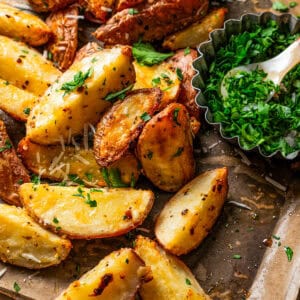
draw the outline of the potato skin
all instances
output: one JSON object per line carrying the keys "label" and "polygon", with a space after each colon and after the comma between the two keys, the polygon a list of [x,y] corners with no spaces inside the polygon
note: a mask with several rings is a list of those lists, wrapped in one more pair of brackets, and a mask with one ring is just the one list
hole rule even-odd
{"label": "potato skin", "polygon": [[116,7],[116,11],[121,11],[125,9],[134,7],[146,1],[144,0],[117,0]]}
{"label": "potato skin", "polygon": [[168,201],[163,209],[158,216],[155,227],[155,235],[160,244],[168,251],[176,255],[181,255],[186,254],[198,246],[207,235],[213,226],[221,212],[225,200],[227,196],[228,188],[228,184],[227,180],[228,174],[227,168],[220,168],[205,172],[198,176],[186,185],[175,195]]}
{"label": "potato skin", "polygon": [[47,61],[39,52],[29,47],[24,43],[15,41],[12,39],[4,36],[0,36],[0,78],[8,81],[12,84],[20,88],[32,93],[37,96],[42,96],[46,90],[61,74],[61,72],[53,66],[51,62]]}
{"label": "potato skin", "polygon": [[[53,13],[47,18],[46,22],[52,31],[54,36],[48,44],[47,48],[50,53],[51,60],[58,66],[61,71],[65,71],[72,64],[75,57],[76,52],[78,43],[78,19],[75,18],[78,16],[78,7],[74,6],[71,6],[67,8]],[[73,18],[70,17],[73,16]]]}
{"label": "potato skin", "polygon": [[28,0],[31,5],[35,11],[39,12],[43,12],[56,11],[65,7],[77,1],[75,0]]}
{"label": "potato skin", "polygon": [[80,5],[81,5],[86,8],[86,13],[90,13],[97,19],[104,23],[111,17],[114,7],[115,3],[115,0],[79,0]]}
{"label": "potato skin", "polygon": [[182,104],[176,103],[172,103],[148,122],[144,128],[139,138],[137,146],[137,154],[143,168],[145,174],[150,181],[156,186],[164,191],[173,192],[178,190],[193,177],[195,170],[195,161],[193,155],[192,135],[189,116],[187,110]]}
{"label": "potato skin", "polygon": [[5,124],[0,119],[0,149],[3,151],[0,151],[0,198],[6,202],[13,205],[20,206],[19,189],[20,185],[24,182],[30,182],[30,177],[27,171],[18,157],[6,132]]}
{"label": "potato skin", "polygon": [[22,208],[17,208],[17,207],[4,204],[0,204],[0,259],[4,262],[30,269],[40,269],[56,265],[65,259],[68,255],[72,247],[71,242],[68,240],[60,237],[42,228],[31,219]]}
{"label": "potato skin", "polygon": [[20,40],[33,46],[39,46],[47,42],[51,35],[51,31],[47,25],[39,18],[33,15],[27,13],[8,5],[0,3],[0,34],[3,35]]}

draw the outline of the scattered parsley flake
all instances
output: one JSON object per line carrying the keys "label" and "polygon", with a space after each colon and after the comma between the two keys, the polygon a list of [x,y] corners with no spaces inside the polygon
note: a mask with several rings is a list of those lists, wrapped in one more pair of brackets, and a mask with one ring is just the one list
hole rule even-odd
{"label": "scattered parsley flake", "polygon": [[291,262],[293,257],[293,251],[289,246],[285,246],[284,249],[287,256],[289,262]]}
{"label": "scattered parsley flake", "polygon": [[13,289],[14,289],[16,293],[19,293],[21,289],[18,283],[16,282],[15,281],[13,285]]}
{"label": "scattered parsley flake", "polygon": [[296,7],[298,4],[298,3],[294,1],[289,3],[289,7],[292,8]]}
{"label": "scattered parsley flake", "polygon": [[85,175],[89,182],[90,180],[90,182],[93,181],[93,174],[89,173],[85,173]]}
{"label": "scattered parsley flake", "polygon": [[191,47],[188,47],[184,49],[184,54],[185,56],[191,53],[190,48]]}
{"label": "scattered parsley flake", "polygon": [[52,61],[53,57],[53,56],[52,52],[48,51],[47,54],[47,59],[51,61]]}
{"label": "scattered parsley flake", "polygon": [[90,192],[102,192],[103,194],[103,190],[102,189],[92,188],[91,187]]}
{"label": "scattered parsley flake", "polygon": [[280,240],[280,237],[275,235],[272,235],[272,237],[276,240]]}
{"label": "scattered parsley flake", "polygon": [[138,14],[139,12],[137,9],[133,8],[129,8],[128,11],[129,14],[132,15]]}
{"label": "scattered parsley flake", "polygon": [[124,183],[122,180],[120,170],[117,168],[109,168],[111,169],[105,168],[101,168],[101,172],[102,176],[108,187],[120,188],[123,187],[128,187],[128,184]]}
{"label": "scattered parsley flake", "polygon": [[183,79],[183,74],[181,69],[180,68],[176,68],[177,79],[178,78],[181,82]]}
{"label": "scattered parsley flake", "polygon": [[160,77],[156,77],[158,78],[153,78],[152,80],[152,84],[153,86],[157,86],[157,85],[161,84],[161,80]]}
{"label": "scattered parsley flake", "polygon": [[125,98],[128,91],[132,90],[132,89],[134,85],[132,85],[134,84],[130,85],[122,90],[114,93],[110,93],[103,99],[110,102],[113,102],[119,99],[123,100]]}
{"label": "scattered parsley flake", "polygon": [[189,278],[186,278],[185,281],[187,285],[192,285],[192,284]]}
{"label": "scattered parsley flake", "polygon": [[231,257],[234,259],[241,259],[242,258],[241,255],[237,254],[235,254]]}
{"label": "scattered parsley flake", "polygon": [[70,179],[71,181],[80,185],[84,185],[84,182],[75,174],[68,174],[69,181]]}
{"label": "scattered parsley flake", "polygon": [[147,153],[147,157],[150,161],[151,160],[153,156],[153,152],[150,150],[149,149]]}
{"label": "scattered parsley flake", "polygon": [[87,198],[85,202],[87,204],[91,207],[97,207],[97,202],[96,200],[92,200],[90,194],[91,193],[87,193]]}
{"label": "scattered parsley flake", "polygon": [[24,114],[29,115],[31,110],[31,109],[27,107],[28,108],[26,108],[23,110]]}
{"label": "scattered parsley flake", "polygon": [[53,223],[58,224],[59,222],[59,221],[55,216],[53,219]]}
{"label": "scattered parsley flake", "polygon": [[22,184],[24,183],[23,179],[19,179],[17,182],[17,184],[21,185]]}
{"label": "scattered parsley flake", "polygon": [[12,148],[12,145],[9,139],[6,139],[5,144],[3,147],[0,147],[0,152],[2,152],[6,150],[8,150]]}
{"label": "scattered parsley flake", "polygon": [[21,51],[26,54],[28,54],[30,52],[26,49],[22,49]]}
{"label": "scattered parsley flake", "polygon": [[151,116],[146,112],[144,112],[140,117],[142,120],[146,122],[150,120],[151,118]]}
{"label": "scattered parsley flake", "polygon": [[272,8],[275,10],[282,12],[287,12],[289,10],[288,6],[281,2],[279,1],[277,1],[273,3]]}
{"label": "scattered parsley flake", "polygon": [[177,125],[181,126],[181,125],[178,121],[178,116],[180,109],[181,108],[175,108],[173,112],[173,120]]}

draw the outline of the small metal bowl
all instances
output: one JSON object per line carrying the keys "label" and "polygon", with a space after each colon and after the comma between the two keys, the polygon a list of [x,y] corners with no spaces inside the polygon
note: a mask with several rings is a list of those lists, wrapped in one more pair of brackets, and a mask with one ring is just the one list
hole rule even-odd
{"label": "small metal bowl", "polygon": [[245,31],[251,31],[254,25],[265,25],[271,20],[275,20],[279,26],[288,25],[289,29],[292,34],[300,32],[300,20],[290,14],[276,15],[270,12],[266,12],[261,14],[253,14],[249,13],[241,16],[240,20],[230,19],[225,22],[223,28],[215,30],[210,33],[208,41],[200,44],[198,48],[199,56],[193,63],[193,67],[197,72],[192,81],[192,85],[198,92],[195,100],[198,106],[205,111],[205,118],[208,123],[216,127],[219,131],[222,137],[223,138],[231,143],[238,144],[241,149],[247,151],[258,151],[263,157],[268,158],[273,157],[290,160],[296,158],[300,152],[300,150],[297,151],[285,156],[279,150],[267,156],[263,153],[260,147],[256,146],[250,150],[245,149],[241,146],[239,136],[229,137],[224,136],[221,123],[217,123],[213,122],[212,114],[207,104],[207,102],[201,90],[205,90],[205,79],[209,77],[209,72],[208,72],[210,64],[214,61],[216,52],[223,46],[227,44],[231,35],[236,35]]}

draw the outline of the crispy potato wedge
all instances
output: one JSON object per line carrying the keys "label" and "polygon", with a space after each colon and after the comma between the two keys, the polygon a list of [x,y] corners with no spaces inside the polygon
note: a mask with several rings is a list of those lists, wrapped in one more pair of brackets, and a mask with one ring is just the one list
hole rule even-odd
{"label": "crispy potato wedge", "polygon": [[117,0],[116,7],[116,11],[121,11],[127,8],[131,8],[137,6],[137,5],[142,3],[146,1],[144,0]]}
{"label": "crispy potato wedge", "polygon": [[142,38],[143,41],[149,41],[160,40],[169,34],[179,30],[201,18],[206,13],[208,6],[208,0],[182,0],[172,1],[158,0],[150,6],[146,4],[144,9],[140,8],[138,13],[132,14],[129,13],[128,9],[123,10],[115,14],[106,24],[99,27],[95,32],[95,37],[106,44],[111,45],[119,44],[130,45]]}
{"label": "crispy potato wedge", "polygon": [[78,15],[78,6],[70,6],[63,10],[58,11],[53,13],[47,18],[46,22],[47,24],[54,34],[54,38],[48,43],[48,55],[54,63],[58,66],[61,71],[68,69],[73,62],[76,53],[78,42],[78,19],[76,18]]}
{"label": "crispy potato wedge", "polygon": [[33,46],[39,46],[47,42],[51,35],[51,31],[49,27],[39,18],[31,14],[29,14],[11,6],[6,4],[0,3],[0,34],[16,39],[20,40]]}
{"label": "crispy potato wedge", "polygon": [[36,95],[37,96],[42,96],[47,88],[61,75],[60,71],[53,66],[51,62],[47,61],[40,53],[32,48],[30,48],[25,44],[4,36],[0,36],[0,78],[8,81],[19,88],[23,89]]}
{"label": "crispy potato wedge", "polygon": [[137,146],[137,153],[145,174],[152,183],[162,190],[166,191],[173,192],[178,190],[193,177],[195,170],[195,161],[193,155],[192,135],[189,116],[187,110],[182,104],[176,103],[172,103],[148,122],[145,126],[139,138]]}
{"label": "crispy potato wedge", "polygon": [[104,23],[111,17],[114,7],[115,3],[115,0],[79,0],[79,3],[86,9],[86,13],[91,13],[95,18],[100,20],[103,24]]}
{"label": "crispy potato wedge", "polygon": [[176,70],[172,64],[165,62],[158,65],[150,66],[143,66],[136,62],[134,62],[134,66],[136,74],[136,82],[134,86],[134,90],[138,89],[147,88],[151,88],[156,87],[161,89],[162,93],[162,97],[160,106],[160,110],[167,106],[169,104],[176,101],[179,95],[180,91],[180,85],[181,83],[176,73]]}
{"label": "crispy potato wedge", "polygon": [[[33,143],[26,137],[19,142],[18,150],[23,162],[29,170],[41,176],[41,178],[46,178],[55,181],[71,180],[74,176],[77,181],[81,181],[88,186],[107,186],[107,183],[104,179],[99,166],[96,162],[92,149],[78,148],[66,145],[63,151],[60,145],[46,146]],[[128,186],[138,180],[140,172],[138,162],[134,155],[129,153],[121,159],[117,161],[107,170],[109,175],[111,170],[118,170],[121,182]],[[112,183],[113,187],[117,187],[116,184]]]}
{"label": "crispy potato wedge", "polygon": [[25,122],[27,120],[29,112],[37,101],[38,97],[33,94],[19,88],[11,84],[7,81],[0,79],[0,92],[1,96],[0,101],[0,109],[4,111],[15,119],[19,121]]}
{"label": "crispy potato wedge", "polygon": [[73,3],[77,1],[75,0],[28,0],[31,5],[35,11],[39,12],[43,12],[56,11],[60,9],[64,8]]}
{"label": "crispy potato wedge", "polygon": [[[90,189],[78,187],[72,187],[50,186],[46,184],[34,185],[31,183],[25,183],[20,188],[20,195],[24,206],[30,215],[36,220],[44,226],[75,239],[84,239],[101,238],[121,235],[126,233],[141,224],[151,210],[154,200],[154,194],[150,191],[125,188],[119,189]],[[55,217],[57,221],[54,223]]]}
{"label": "crispy potato wedge", "polygon": [[110,165],[119,159],[129,150],[130,146],[137,138],[146,122],[156,111],[160,103],[161,95],[161,91],[157,88],[151,89],[144,89],[133,91],[126,97],[124,101],[115,104],[102,118],[97,127],[94,143],[94,151],[96,160],[100,165],[105,167]]}
{"label": "crispy potato wedge", "polygon": [[24,182],[30,182],[30,177],[27,171],[18,157],[6,132],[5,124],[0,119],[0,198],[6,202],[13,205],[20,206],[19,191],[19,186]]}
{"label": "crispy potato wedge", "polygon": [[102,50],[102,47],[95,42],[90,42],[88,43],[78,50],[75,57],[74,62],[81,60],[85,57],[86,57],[95,53],[98,51]]}
{"label": "crispy potato wedge", "polygon": [[34,222],[26,213],[24,209],[4,204],[0,204],[0,258],[3,262],[31,269],[39,269],[59,264],[62,261],[67,257],[72,247],[72,246],[69,240],[62,238],[44,229]]}
{"label": "crispy potato wedge", "polygon": [[148,270],[144,267],[144,263],[138,255],[131,249],[127,248],[123,248],[110,254],[102,259],[97,266],[85,274],[78,280],[73,282],[61,295],[56,298],[56,300],[83,300],[87,299],[120,300],[134,299],[136,293]]}
{"label": "crispy potato wedge", "polygon": [[143,259],[147,266],[151,267],[153,279],[150,282],[142,284],[139,292],[143,300],[151,300],[155,299],[164,300],[180,300],[185,299],[192,300],[209,300],[210,298],[203,290],[188,267],[176,257],[167,253],[154,242],[148,238],[142,236],[138,236],[135,242],[135,250],[139,256]]}
{"label": "crispy potato wedge", "polygon": [[125,47],[115,47],[110,49],[105,49],[74,63],[49,89],[43,99],[34,107],[29,116],[27,124],[27,136],[34,142],[41,144],[53,144],[68,140],[70,136],[70,130],[72,136],[83,133],[84,125],[89,123],[96,124],[104,110],[110,106],[110,102],[103,99],[110,93],[115,92],[123,89],[135,80],[135,74],[132,62],[131,48]]}
{"label": "crispy potato wedge", "polygon": [[227,8],[220,8],[212,11],[208,14],[201,20],[196,22],[188,27],[165,38],[163,43],[163,47],[173,50],[182,49],[187,47],[191,47],[195,48],[201,43],[208,40],[209,34],[212,30],[222,27],[224,22],[225,16],[227,12]]}
{"label": "crispy potato wedge", "polygon": [[220,168],[214,170],[208,171],[200,175],[186,185],[174,196],[169,200],[160,214],[157,220],[155,228],[155,233],[158,240],[161,245],[170,252],[177,255],[185,254],[196,248],[207,235],[220,214],[227,195],[228,187],[227,179],[228,173],[227,168]]}

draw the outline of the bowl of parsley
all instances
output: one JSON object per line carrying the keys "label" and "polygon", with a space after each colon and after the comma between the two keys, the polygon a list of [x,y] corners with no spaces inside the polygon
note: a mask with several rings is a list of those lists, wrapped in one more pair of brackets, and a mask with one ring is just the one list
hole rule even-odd
{"label": "bowl of parsley", "polygon": [[[261,69],[248,73],[240,73],[230,78],[227,88],[228,94],[224,98],[220,90],[222,81],[227,72],[236,67],[266,60],[276,56],[283,51],[300,36],[300,20],[290,14],[283,14],[279,16],[272,13],[267,12],[262,14],[244,14],[240,20],[227,20],[224,24],[224,28],[212,31],[209,41],[202,43],[198,49],[200,56],[192,63],[198,74],[193,78],[193,87],[198,90],[196,102],[205,112],[205,118],[208,123],[217,127],[222,137],[227,140],[238,144],[241,149],[248,151],[256,150],[265,157],[278,157],[291,160],[297,157],[300,151],[300,64],[296,65],[284,78],[280,86],[275,86],[266,80],[266,75]],[[268,100],[268,96],[272,90],[276,90],[274,96]]]}

